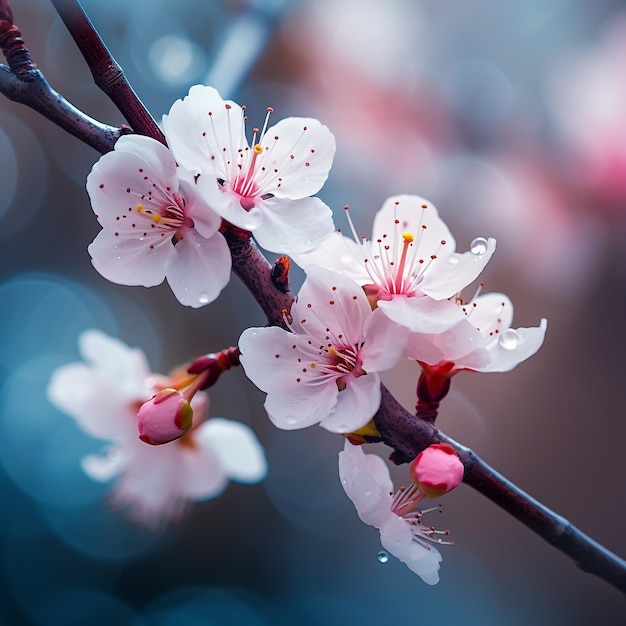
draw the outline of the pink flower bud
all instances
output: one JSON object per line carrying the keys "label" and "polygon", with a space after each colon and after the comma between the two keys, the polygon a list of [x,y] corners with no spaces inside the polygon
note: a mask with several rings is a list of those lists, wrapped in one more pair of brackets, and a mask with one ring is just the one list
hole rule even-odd
{"label": "pink flower bud", "polygon": [[416,456],[410,466],[410,475],[413,482],[417,484],[421,492],[429,498],[437,498],[457,487],[463,479],[464,467],[454,449],[451,445],[444,443],[431,445]]}
{"label": "pink flower bud", "polygon": [[138,422],[139,438],[148,444],[157,445],[168,443],[184,435],[192,427],[193,410],[190,404],[180,392],[171,388],[166,388],[155,395],[141,406],[138,412]]}

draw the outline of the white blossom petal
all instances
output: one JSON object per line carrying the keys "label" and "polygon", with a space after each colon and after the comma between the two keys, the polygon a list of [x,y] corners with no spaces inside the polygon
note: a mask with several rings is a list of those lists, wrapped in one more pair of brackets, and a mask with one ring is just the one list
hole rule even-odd
{"label": "white blossom petal", "polygon": [[309,251],[317,247],[334,229],[331,209],[318,198],[284,199],[276,197],[263,201],[260,221],[254,230],[254,237],[261,247],[267,250],[287,254]]}
{"label": "white blossom petal", "polygon": [[207,239],[190,230],[173,249],[174,253],[165,264],[165,271],[168,282],[174,294],[181,304],[197,308],[214,301],[219,295],[230,279],[231,257],[228,246],[222,234],[217,232],[211,237]]}
{"label": "white blossom petal", "polygon": [[438,584],[439,580],[438,572],[442,558],[438,550],[433,545],[426,545],[416,541],[407,523],[403,518],[394,515],[386,520],[385,524],[380,528],[381,545],[389,552],[404,563],[426,583],[430,585]]}
{"label": "white blossom petal", "polygon": [[264,479],[267,472],[267,464],[263,448],[259,443],[254,433],[247,425],[222,418],[212,418],[200,426],[195,436],[196,441],[205,443],[211,448],[218,459],[222,469],[231,480],[246,483],[255,483]]}
{"label": "white blossom petal", "polygon": [[174,249],[169,240],[158,238],[158,234],[146,239],[155,243],[147,245],[138,245],[137,239],[117,235],[107,230],[102,230],[88,247],[93,266],[106,279],[117,284],[150,287],[155,286],[163,282],[165,275],[164,265],[174,254]]}
{"label": "white blossom petal", "polygon": [[180,165],[193,173],[214,174],[216,178],[226,178],[231,169],[236,166],[238,149],[247,147],[244,131],[244,121],[242,108],[231,100],[223,100],[217,90],[208,86],[196,85],[191,87],[188,95],[181,100],[177,100],[172,106],[168,115],[163,116],[163,125],[168,144]]}
{"label": "white blossom petal", "polygon": [[426,296],[417,297],[397,296],[389,300],[378,300],[378,306],[391,320],[406,327],[413,332],[438,333],[445,331],[463,319],[463,315],[459,307],[448,300],[436,300]]}
{"label": "white blossom petal", "polygon": [[346,376],[346,388],[338,392],[336,404],[330,414],[320,421],[320,426],[331,432],[340,433],[348,433],[356,431],[366,425],[372,418],[379,408],[381,400],[380,378],[377,373],[373,372],[356,377]]}
{"label": "white blossom petal", "polygon": [[263,159],[262,163],[269,175],[260,183],[264,193],[269,193],[278,198],[300,199],[317,193],[327,180],[335,152],[335,138],[328,128],[315,119],[293,117],[282,120],[267,130],[266,135],[267,147],[262,155]]}

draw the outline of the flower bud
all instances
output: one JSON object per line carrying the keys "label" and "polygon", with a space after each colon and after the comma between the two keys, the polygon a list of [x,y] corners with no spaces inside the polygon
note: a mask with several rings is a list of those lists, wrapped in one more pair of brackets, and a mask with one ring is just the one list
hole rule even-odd
{"label": "flower bud", "polygon": [[177,390],[170,388],[166,388],[155,395],[141,406],[138,412],[138,422],[139,438],[148,444],[157,445],[168,443],[180,437],[189,431],[192,425],[193,415],[193,410],[188,400]]}
{"label": "flower bud", "polygon": [[417,484],[421,492],[429,498],[437,498],[457,487],[463,479],[464,467],[452,446],[446,443],[433,444],[417,455],[410,465],[410,475],[413,482]]}

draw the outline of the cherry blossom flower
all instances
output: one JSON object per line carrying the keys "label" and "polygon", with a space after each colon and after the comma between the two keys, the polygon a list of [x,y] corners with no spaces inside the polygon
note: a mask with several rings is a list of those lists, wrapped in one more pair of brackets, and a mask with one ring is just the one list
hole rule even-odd
{"label": "cherry blossom flower", "polygon": [[251,147],[246,140],[244,109],[232,101],[224,101],[214,88],[198,85],[191,88],[188,96],[175,102],[163,120],[167,140],[179,164],[196,174],[198,188],[212,208],[224,218],[236,226],[252,232],[259,245],[268,250],[288,254],[311,250],[333,231],[332,212],[320,199],[308,197],[319,191],[328,177],[335,150],[335,140],[330,131],[317,120],[308,118],[287,118],[268,128],[270,108],[261,131],[254,128]]}
{"label": "cherry blossom flower", "polygon": [[390,553],[403,562],[427,584],[434,585],[439,581],[438,572],[442,558],[440,553],[433,544],[445,543],[436,537],[448,531],[439,531],[422,523],[423,515],[438,508],[421,511],[417,507],[425,496],[415,484],[410,489],[401,489],[394,493],[389,471],[384,461],[377,455],[364,453],[361,446],[354,446],[346,440],[343,451],[339,453],[339,475],[344,490],[353,503],[361,520],[365,523],[379,529],[382,546]]}
{"label": "cherry blossom flower", "polygon": [[273,424],[284,429],[299,429],[318,423],[329,431],[343,433],[352,432],[367,424],[379,407],[381,397],[379,372],[393,367],[402,354],[406,337],[406,332],[378,311],[372,311],[363,290],[350,278],[323,268],[311,266],[307,270],[307,277],[291,312],[290,332],[277,327],[247,329],[240,338],[241,362],[247,375],[259,388],[267,393],[265,407]]}
{"label": "cherry blossom flower", "polygon": [[471,250],[462,254],[455,252],[455,240],[432,204],[418,196],[400,195],[389,198],[375,217],[371,241],[359,239],[350,222],[355,241],[335,232],[317,249],[311,253],[294,256],[295,261],[305,268],[312,263],[340,271],[363,285],[374,306],[378,306],[391,319],[415,332],[441,332],[462,319],[460,310],[449,300],[478,276],[495,250],[495,239],[476,238]]}
{"label": "cherry blossom flower", "polygon": [[451,328],[439,334],[414,333],[407,340],[406,355],[435,370],[446,370],[446,375],[450,376],[460,370],[468,370],[484,372],[503,372],[511,370],[518,364],[533,355],[542,346],[548,322],[543,318],[538,327],[510,329],[513,318],[513,305],[506,295],[499,293],[492,293],[476,297],[467,304],[458,298],[456,306],[464,314],[464,319]]}
{"label": "cherry blossom flower", "polygon": [[88,435],[108,442],[101,454],[90,454],[82,460],[82,468],[94,480],[105,482],[116,479],[112,492],[111,503],[142,525],[156,529],[180,517],[191,501],[203,501],[219,495],[227,485],[228,479],[246,483],[253,483],[263,479],[267,470],[263,450],[251,430],[245,425],[221,418],[202,421],[208,410],[208,396],[203,392],[197,393],[191,402],[195,413],[194,425],[186,435],[169,444],[157,446],[149,445],[139,440],[137,426],[137,409],[158,390],[173,385],[173,380],[150,373],[144,354],[98,331],[85,331],[79,338],[80,352],[86,362],[66,364],[54,372],[48,388],[48,397],[55,406],[75,419],[78,426]]}
{"label": "cherry blossom flower", "polygon": [[230,278],[231,258],[225,239],[218,231],[222,220],[209,207],[196,191],[192,175],[179,167],[170,151],[154,139],[137,135],[120,137],[113,151],[104,155],[94,166],[87,180],[87,188],[95,214],[103,229],[88,248],[94,268],[107,279],[118,284],[152,286],[159,284],[166,278],[176,297],[183,304],[196,308],[214,301]]}

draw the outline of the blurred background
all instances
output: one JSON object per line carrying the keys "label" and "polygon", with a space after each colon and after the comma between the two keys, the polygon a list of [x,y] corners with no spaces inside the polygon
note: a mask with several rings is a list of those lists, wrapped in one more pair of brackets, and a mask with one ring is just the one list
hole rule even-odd
{"label": "blurred background", "polygon": [[[459,374],[437,424],[523,488],[619,555],[626,556],[626,500],[624,383],[626,252],[626,9],[618,0],[419,0],[132,0],[84,0],[85,8],[143,100],[157,119],[194,83],[207,83],[247,106],[251,124],[261,124],[267,106],[275,107],[275,120],[291,115],[319,117],[336,135],[338,149],[331,177],[319,196],[335,210],[337,226],[344,228],[342,206],[348,204],[360,233],[369,234],[372,216],[390,194],[417,193],[435,203],[465,252],[474,236],[496,236],[499,248],[482,278],[486,291],[505,291],[516,305],[515,326],[535,326],[543,316],[550,320],[544,348],[510,374]],[[180,307],[166,285],[148,290],[109,284],[92,269],[86,248],[98,231],[83,185],[97,154],[25,107],[0,98],[0,622],[4,624],[236,625],[423,623],[496,625],[623,624],[626,608],[622,594],[590,575],[464,484],[441,501],[445,508],[436,525],[450,529],[456,545],[444,548],[440,584],[431,589],[394,558],[380,564],[378,531],[361,523],[339,484],[336,456],[343,440],[318,428],[293,433],[274,430],[262,410],[263,397],[240,371],[229,372],[211,392],[211,414],[251,424],[266,448],[271,472],[261,486],[231,484],[220,498],[193,506],[187,518],[159,536],[137,528],[107,506],[107,488],[82,474],[80,458],[102,447],[46,401],[45,388],[55,366],[78,360],[77,337],[85,329],[98,328],[146,351],[154,371],[164,372],[196,355],[234,345],[242,329],[265,322],[245,289],[234,278],[218,301],[198,311]],[[97,88],[63,25],[45,0],[13,2],[14,17],[34,58],[54,88],[89,115],[117,126],[124,121]],[[406,407],[414,406],[415,365],[408,362],[384,378]],[[397,485],[407,480],[405,468],[393,469]]]}

